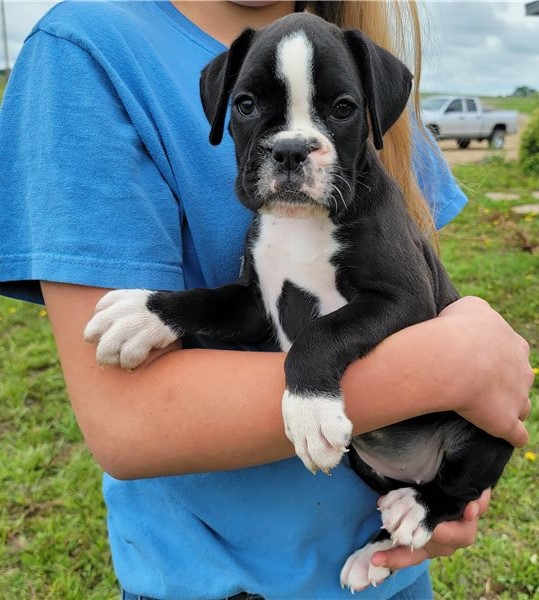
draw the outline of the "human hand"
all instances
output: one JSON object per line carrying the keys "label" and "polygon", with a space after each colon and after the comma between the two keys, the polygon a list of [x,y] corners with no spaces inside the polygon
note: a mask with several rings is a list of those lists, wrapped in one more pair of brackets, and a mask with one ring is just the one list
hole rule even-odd
{"label": "human hand", "polygon": [[466,507],[460,520],[440,523],[435,529],[430,540],[423,548],[412,550],[408,547],[401,546],[388,550],[374,553],[370,562],[375,566],[385,566],[392,571],[419,564],[429,558],[452,555],[456,550],[472,545],[475,541],[477,534],[479,517],[487,510],[491,496],[491,489],[486,489],[478,500],[470,502]]}
{"label": "human hand", "polygon": [[506,439],[511,444],[518,447],[526,445],[529,436],[523,423],[531,409],[529,392],[534,376],[529,360],[529,344],[510,327],[508,323],[482,299],[474,297],[464,297],[444,309],[440,314],[440,318],[447,319],[451,326],[451,335],[448,346],[448,357],[460,353],[464,363],[455,386],[458,396],[456,405],[450,408],[467,420],[494,436]]}

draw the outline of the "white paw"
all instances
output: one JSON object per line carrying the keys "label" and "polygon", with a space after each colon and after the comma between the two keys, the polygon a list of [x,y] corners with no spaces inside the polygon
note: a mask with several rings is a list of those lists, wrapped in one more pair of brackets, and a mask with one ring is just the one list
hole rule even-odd
{"label": "white paw", "polygon": [[426,508],[416,501],[416,491],[412,488],[401,488],[390,492],[379,501],[383,526],[390,534],[393,544],[397,546],[408,546],[414,549],[422,548],[430,540],[432,533],[423,524],[426,514]]}
{"label": "white paw", "polygon": [[341,586],[349,588],[351,592],[362,590],[371,585],[375,587],[389,576],[391,572],[387,567],[377,567],[371,564],[372,555],[376,552],[391,549],[393,546],[390,540],[382,541],[371,543],[353,553],[347,560],[342,568],[340,576]]}
{"label": "white paw", "polygon": [[313,397],[296,395],[285,389],[282,401],[282,409],[285,426],[286,435],[294,445],[296,453],[311,472],[315,473],[319,469],[327,473],[339,463],[350,441],[352,432],[352,423],[346,416],[344,410],[344,403],[340,397],[327,397],[319,396]]}
{"label": "white paw", "polygon": [[96,312],[86,327],[84,333],[85,342],[97,343],[96,357],[99,363],[105,365],[119,365],[125,369],[133,369],[144,362],[152,349],[166,347],[178,338],[178,334],[162,322],[158,316],[147,309],[146,304],[148,298],[152,292],[145,290],[115,290],[106,294],[98,303],[96,307]]}

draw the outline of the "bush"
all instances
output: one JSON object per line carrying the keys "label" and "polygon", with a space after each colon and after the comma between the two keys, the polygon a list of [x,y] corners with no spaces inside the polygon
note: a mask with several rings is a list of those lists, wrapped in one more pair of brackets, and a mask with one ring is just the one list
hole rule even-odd
{"label": "bush", "polygon": [[520,153],[520,161],[523,171],[530,175],[539,175],[539,109],[536,109],[533,114],[527,128],[524,132],[521,140]]}

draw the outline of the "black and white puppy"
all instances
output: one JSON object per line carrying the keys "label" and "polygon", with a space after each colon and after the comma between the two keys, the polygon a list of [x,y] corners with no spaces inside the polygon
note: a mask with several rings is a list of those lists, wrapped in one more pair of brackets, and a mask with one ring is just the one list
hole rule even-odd
{"label": "black and white puppy", "polygon": [[232,98],[230,130],[235,143],[238,172],[236,190],[240,201],[255,213],[246,243],[244,272],[239,282],[216,289],[197,289],[176,293],[124,290],[107,293],[85,331],[86,340],[98,343],[98,361],[132,368],[143,362],[152,348],[162,347],[185,335],[206,334],[222,339],[255,342],[273,332],[286,355],[286,386],[282,406],[286,432],[307,469],[328,471],[337,465],[348,447],[351,466],[377,491],[385,495],[380,508],[385,530],[346,561],[341,574],[342,584],[356,590],[382,581],[390,571],[370,565],[372,552],[399,544],[419,549],[428,541],[437,523],[461,517],[465,505],[497,482],[513,448],[507,442],[493,438],[450,411],[421,417],[352,438],[352,425],[346,415],[339,381],[350,362],[365,356],[387,336],[415,323],[432,318],[459,297],[431,246],[408,215],[402,193],[382,165],[368,137],[369,121],[375,148],[382,148],[382,137],[407,106],[413,76],[401,62],[358,31],[345,31],[306,13],[286,17],[260,31],[246,30],[229,49],[206,66],[201,78],[201,100],[211,125],[210,141],[217,145],[222,139],[227,108]]}

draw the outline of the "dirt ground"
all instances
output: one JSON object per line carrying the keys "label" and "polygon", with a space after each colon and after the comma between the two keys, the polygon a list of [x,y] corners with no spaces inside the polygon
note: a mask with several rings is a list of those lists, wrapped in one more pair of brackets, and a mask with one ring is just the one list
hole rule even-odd
{"label": "dirt ground", "polygon": [[506,137],[504,150],[490,150],[487,141],[480,142],[472,140],[469,147],[463,150],[459,149],[455,140],[440,141],[440,146],[447,161],[451,165],[479,162],[485,158],[499,153],[505,156],[505,160],[516,160],[518,156],[520,137],[526,126],[530,117],[520,113],[518,123],[518,133]]}

